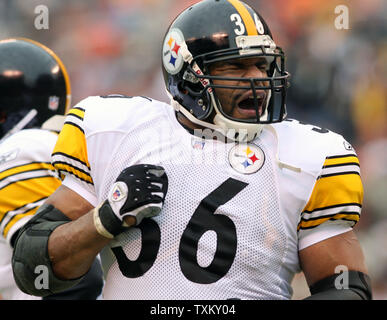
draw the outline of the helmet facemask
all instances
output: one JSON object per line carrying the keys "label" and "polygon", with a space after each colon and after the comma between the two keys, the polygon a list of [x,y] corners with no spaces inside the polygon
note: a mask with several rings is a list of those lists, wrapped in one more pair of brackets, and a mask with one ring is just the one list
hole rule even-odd
{"label": "helmet facemask", "polygon": [[[215,51],[193,57],[187,66],[180,89],[198,101],[201,109],[194,108],[190,109],[191,115],[202,122],[209,119],[215,109],[215,115],[211,122],[226,131],[226,136],[234,140],[252,140],[262,131],[262,125],[282,121],[286,116],[285,98],[289,75],[285,70],[284,55],[282,49],[276,46],[268,35],[262,36],[241,36],[236,40],[239,47]],[[267,77],[258,78],[244,77],[233,77],[215,76],[210,74],[211,65],[221,62],[227,63],[241,59],[254,59],[263,57],[267,62]],[[245,95],[249,96],[250,109],[255,110],[255,117],[237,118],[226,112],[216,92],[220,89],[225,90],[237,90],[241,92],[246,91]],[[222,84],[214,83],[221,80]]]}

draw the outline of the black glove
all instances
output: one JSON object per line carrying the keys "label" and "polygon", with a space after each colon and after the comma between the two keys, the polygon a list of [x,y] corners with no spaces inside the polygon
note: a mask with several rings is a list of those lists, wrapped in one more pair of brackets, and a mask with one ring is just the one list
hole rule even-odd
{"label": "black glove", "polygon": [[122,219],[127,216],[132,216],[136,218],[136,225],[140,224],[143,218],[147,218],[157,216],[161,211],[168,188],[168,179],[163,167],[147,164],[141,164],[128,167],[122,171],[111,188],[108,195],[107,200],[102,203],[102,205],[95,209],[94,216],[94,222],[98,232],[108,238],[112,238],[125,230],[126,225]]}

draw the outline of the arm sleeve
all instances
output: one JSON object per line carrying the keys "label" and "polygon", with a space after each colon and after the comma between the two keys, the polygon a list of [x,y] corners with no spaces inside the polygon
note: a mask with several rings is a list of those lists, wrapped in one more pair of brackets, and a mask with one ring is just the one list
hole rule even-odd
{"label": "arm sleeve", "polygon": [[67,115],[62,129],[59,136],[51,157],[52,164],[59,173],[64,185],[68,187],[80,195],[91,204],[95,206],[97,202],[94,186],[94,182],[91,173],[91,169],[88,157],[88,152],[86,135],[85,130],[85,109],[80,107],[81,103],[71,109]]}
{"label": "arm sleeve", "polygon": [[298,225],[299,239],[299,251],[318,242],[334,236],[351,230],[355,224],[359,221],[363,199],[363,189],[360,172],[360,164],[354,149],[340,135],[332,144],[331,151],[326,157],[321,170],[320,174],[317,178],[312,192],[306,205],[302,212],[300,221]]}

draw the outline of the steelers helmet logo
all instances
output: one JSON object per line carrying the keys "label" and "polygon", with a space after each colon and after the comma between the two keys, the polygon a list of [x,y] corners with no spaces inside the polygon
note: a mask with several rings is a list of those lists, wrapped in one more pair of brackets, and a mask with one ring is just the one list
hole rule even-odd
{"label": "steelers helmet logo", "polygon": [[166,70],[171,74],[177,74],[182,68],[184,64],[183,58],[180,52],[182,44],[184,43],[184,37],[182,33],[179,29],[171,29],[165,38],[163,46],[163,63]]}
{"label": "steelers helmet logo", "polygon": [[229,155],[229,162],[233,169],[240,173],[245,174],[252,174],[256,172],[261,169],[264,163],[265,159],[265,155],[261,148],[260,148],[254,144],[248,143],[250,144],[237,144],[230,150]]}

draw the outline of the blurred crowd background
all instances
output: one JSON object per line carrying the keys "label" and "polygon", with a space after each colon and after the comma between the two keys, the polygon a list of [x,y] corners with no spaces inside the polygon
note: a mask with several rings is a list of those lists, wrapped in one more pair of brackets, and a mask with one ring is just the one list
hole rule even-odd
{"label": "blurred crowd background", "polygon": [[[365,192],[362,216],[355,229],[365,252],[365,256],[373,282],[374,299],[387,299],[387,108],[387,0],[244,0],[259,11],[270,27],[276,43],[282,47],[287,55],[287,66],[292,76],[287,106],[289,117],[294,118],[326,128],[341,134],[354,145],[360,159]],[[86,96],[114,93],[133,95],[143,95],[168,102],[161,73],[161,44],[164,33],[169,24],[178,13],[197,1],[189,0],[0,0],[0,38],[19,36],[28,37],[41,42],[54,50],[63,61],[68,70],[72,86],[72,101],[74,105]],[[335,26],[335,9],[337,5],[346,5],[349,10],[349,30],[338,30]],[[49,10],[49,29],[37,30],[33,25],[38,14],[34,9],[39,5],[45,5]],[[301,274],[296,277],[294,299],[300,298],[308,293]]]}

